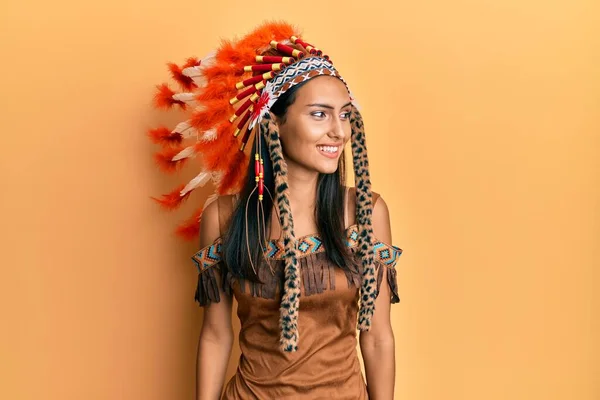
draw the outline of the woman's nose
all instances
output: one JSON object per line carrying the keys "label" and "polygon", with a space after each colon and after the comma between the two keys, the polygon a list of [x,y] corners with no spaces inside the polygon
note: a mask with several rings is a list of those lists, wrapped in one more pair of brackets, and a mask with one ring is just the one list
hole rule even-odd
{"label": "woman's nose", "polygon": [[343,121],[338,118],[334,118],[332,123],[331,130],[330,128],[331,135],[337,138],[344,139],[346,135],[343,124]]}

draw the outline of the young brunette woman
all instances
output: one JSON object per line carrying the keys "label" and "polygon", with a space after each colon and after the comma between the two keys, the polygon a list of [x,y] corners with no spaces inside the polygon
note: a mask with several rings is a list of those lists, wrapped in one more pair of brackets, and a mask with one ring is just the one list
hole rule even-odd
{"label": "young brunette woman", "polygon": [[[190,92],[162,94],[159,102],[189,106],[194,102],[195,112],[185,125],[153,137],[160,143],[195,137],[195,145],[179,147],[165,161],[168,167],[199,154],[205,168],[192,182],[163,198],[162,203],[171,208],[212,178],[218,193],[205,203],[193,220],[179,230],[189,236],[190,226],[199,225],[199,251],[192,257],[199,271],[195,300],[205,308],[197,355],[197,399],[357,399],[393,400],[395,372],[394,337],[390,320],[390,304],[399,302],[395,265],[403,250],[392,245],[389,211],[383,198],[371,190],[363,122],[347,85],[323,51],[301,39],[293,27],[283,23],[266,23],[237,42],[225,42],[218,51],[202,61],[188,60],[188,64],[172,75]],[[233,297],[237,302],[237,316],[240,320],[239,344],[242,352],[235,376],[224,382],[234,337],[232,321]],[[346,186],[344,150],[350,140],[356,187]],[[362,374],[356,348],[358,338],[367,376]],[[252,136],[251,146],[245,145]]]}

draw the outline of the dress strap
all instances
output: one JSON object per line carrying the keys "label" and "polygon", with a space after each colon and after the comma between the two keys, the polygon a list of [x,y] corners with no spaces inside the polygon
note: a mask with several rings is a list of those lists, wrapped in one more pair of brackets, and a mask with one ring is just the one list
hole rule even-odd
{"label": "dress strap", "polygon": [[[347,228],[349,223],[348,208],[349,196],[351,187],[347,187],[345,188],[344,209],[344,227]],[[377,192],[372,192],[372,202],[373,206],[375,205],[380,196]]]}
{"label": "dress strap", "polygon": [[218,212],[220,235],[222,236],[227,229],[227,225],[231,216],[233,209],[235,201],[235,196],[219,196],[217,200],[218,208]]}
{"label": "dress strap", "polygon": [[377,201],[380,196],[378,193],[372,192],[372,202],[373,206],[375,205]]}

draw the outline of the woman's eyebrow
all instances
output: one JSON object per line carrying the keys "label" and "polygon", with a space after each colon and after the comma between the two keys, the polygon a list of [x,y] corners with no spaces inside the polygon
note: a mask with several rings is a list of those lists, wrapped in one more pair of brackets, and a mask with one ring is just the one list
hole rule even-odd
{"label": "woman's eyebrow", "polygon": [[[317,103],[311,103],[313,104],[308,104],[307,107],[320,107],[330,109],[332,109],[333,111],[334,107],[332,106],[327,104]],[[351,105],[353,103],[349,102],[340,108],[344,108]]]}

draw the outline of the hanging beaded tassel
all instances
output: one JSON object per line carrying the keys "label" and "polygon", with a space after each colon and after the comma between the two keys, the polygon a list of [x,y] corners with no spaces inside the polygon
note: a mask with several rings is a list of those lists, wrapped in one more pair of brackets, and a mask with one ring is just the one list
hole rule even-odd
{"label": "hanging beaded tassel", "polygon": [[[265,190],[271,199],[271,205],[275,203],[272,195],[264,182],[264,160],[262,156],[262,141],[264,138],[259,134],[255,134],[255,150],[254,161],[255,181],[256,185],[247,198],[245,210],[245,224],[246,242],[250,263],[256,275],[259,275],[253,260],[249,245],[249,233],[247,228],[248,224],[248,206],[253,195],[257,194],[256,215],[258,223],[258,237],[260,245],[262,260],[269,268],[272,275],[276,273],[273,268],[272,261],[267,255],[268,251],[269,235],[270,231],[266,225],[271,221],[266,221],[263,201]],[[283,231],[277,207],[273,209],[277,217],[276,220],[282,233]]]}
{"label": "hanging beaded tassel", "polygon": [[[264,191],[265,187],[264,182],[264,161],[262,157],[261,144],[262,141],[260,136],[255,136],[255,150],[254,163],[255,181],[256,185],[246,200],[245,215],[245,227],[247,249],[250,262],[255,274],[258,275],[257,269],[254,264],[249,245],[248,218],[248,208],[250,200],[256,192],[258,196],[258,200],[256,204],[256,214],[258,222],[258,230],[259,242],[261,246],[260,250],[263,257],[262,258],[266,260],[267,258],[265,254],[266,250],[266,245],[268,240],[263,201]],[[247,135],[253,129],[247,128]],[[243,151],[244,143],[242,143],[242,146],[239,151]],[[273,270],[270,271],[274,274]]]}
{"label": "hanging beaded tassel", "polygon": [[255,176],[256,188],[258,195],[257,209],[256,211],[258,218],[259,243],[261,244],[261,251],[263,255],[263,259],[266,259],[266,245],[268,240],[263,201],[264,185],[264,162],[262,156],[262,141],[259,134],[254,137],[256,142],[255,157]]}
{"label": "hanging beaded tassel", "polygon": [[258,197],[260,203],[263,199],[264,181],[264,162],[258,151],[255,154],[255,168],[256,180],[258,188]]}

